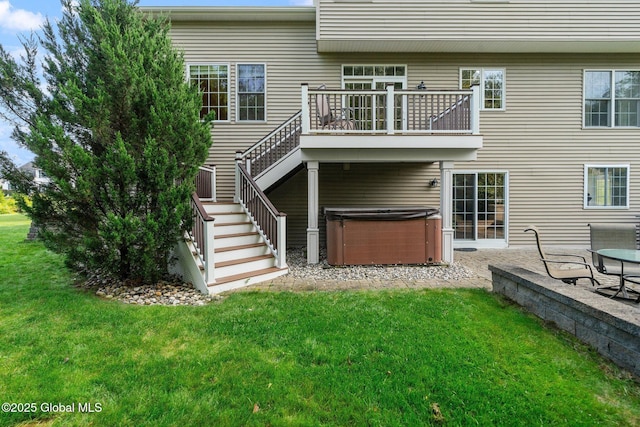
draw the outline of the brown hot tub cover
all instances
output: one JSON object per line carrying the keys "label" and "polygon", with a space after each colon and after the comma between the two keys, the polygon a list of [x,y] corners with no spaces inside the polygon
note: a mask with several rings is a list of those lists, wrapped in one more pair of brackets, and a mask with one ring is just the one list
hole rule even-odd
{"label": "brown hot tub cover", "polygon": [[420,264],[441,262],[441,219],[438,208],[428,207],[402,207],[336,208],[324,208],[327,224],[327,262],[332,265],[347,265]]}

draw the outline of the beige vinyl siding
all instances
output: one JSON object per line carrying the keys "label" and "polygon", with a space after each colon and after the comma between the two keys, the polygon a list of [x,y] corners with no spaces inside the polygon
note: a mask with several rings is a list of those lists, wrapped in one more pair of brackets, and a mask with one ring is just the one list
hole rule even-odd
{"label": "beige vinyl siding", "polygon": [[[429,180],[440,177],[439,164],[393,163],[364,163],[342,164],[322,163],[319,167],[319,204],[321,212],[324,207],[378,207],[401,206],[430,206],[439,208],[440,187],[429,188]],[[287,213],[288,246],[306,246],[307,210],[307,173],[304,169],[287,182],[268,194],[269,198],[278,208]],[[326,227],[325,217],[320,212],[318,217],[321,234],[321,246],[324,246]]]}
{"label": "beige vinyl siding", "polygon": [[[468,66],[505,68],[506,111],[481,111],[480,130],[485,141],[476,161],[455,163],[455,169],[475,171],[507,171],[509,179],[508,232],[510,246],[533,245],[531,237],[522,230],[531,223],[540,226],[547,245],[586,247],[589,241],[588,224],[592,222],[639,222],[635,215],[640,213],[640,129],[583,129],[583,71],[594,68],[640,69],[640,61],[633,55],[447,55],[443,54],[431,55],[425,60],[424,55],[360,55],[334,55],[347,63],[375,63],[375,57],[382,63],[406,63],[410,89],[423,80],[429,89],[448,89],[458,87],[460,69]],[[320,205],[437,205],[438,190],[430,189],[426,184],[431,178],[439,175],[438,165],[397,164],[385,166],[377,165],[351,165],[351,175],[345,177],[338,167],[333,175],[328,165],[320,164]],[[630,164],[631,173],[630,209],[584,209],[584,164]],[[291,243],[301,244],[306,226],[306,176],[303,172],[296,177],[299,194],[287,187],[282,193],[274,192],[274,198],[286,213],[295,212],[290,220]],[[402,177],[402,184],[390,179],[386,182],[389,176]],[[339,179],[326,178],[328,174]]]}
{"label": "beige vinyl siding", "polygon": [[[329,75],[332,80],[339,81],[340,71],[338,66],[328,66],[316,55],[314,22],[295,23],[265,22],[256,23],[236,22],[219,22],[173,22],[171,34],[174,44],[183,50],[186,63],[229,63],[230,89],[229,122],[216,122],[212,131],[213,141],[208,162],[218,166],[218,197],[224,199],[233,199],[235,151],[244,151],[287,119],[301,109],[301,83],[320,84],[328,79],[324,75]],[[236,122],[236,67],[237,63],[265,63],[267,72],[267,104],[266,113],[267,121],[263,123],[249,122]]]}
{"label": "beige vinyl siding", "polygon": [[[640,64],[630,54],[626,61],[614,56],[592,56],[568,55],[560,56],[541,55],[527,56],[485,57],[485,63],[506,66],[506,112],[482,111],[481,116],[481,131],[484,135],[484,148],[480,150],[477,162],[455,165],[461,169],[505,169],[509,171],[509,245],[529,245],[533,243],[530,236],[522,232],[528,224],[538,225],[544,234],[545,243],[552,245],[573,246],[587,246],[589,241],[588,224],[592,222],[636,222],[640,200],[640,130],[620,129],[582,129],[583,69],[606,67],[637,68]],[[584,188],[584,167],[587,163],[631,165],[630,209],[614,209],[596,210],[583,208]]]}
{"label": "beige vinyl siding", "polygon": [[600,40],[629,40],[640,36],[640,2],[633,0],[592,1],[586,0],[511,0],[507,2],[488,2],[464,0],[396,0],[367,2],[351,1],[319,0],[318,36],[319,40],[487,40],[559,40],[563,39]]}
{"label": "beige vinyl siding", "polygon": [[[229,123],[217,123],[213,132],[213,145],[210,152],[210,162],[218,165],[219,199],[233,198],[233,161],[236,150],[245,150],[300,109],[300,85],[307,82],[313,87],[323,83],[332,88],[340,88],[342,64],[407,64],[408,89],[423,81],[429,89],[456,89],[459,84],[459,68],[494,67],[505,69],[506,111],[481,111],[480,127],[485,142],[475,162],[455,163],[456,170],[489,171],[509,171],[509,245],[533,245],[532,237],[522,231],[530,223],[539,226],[547,245],[588,246],[588,223],[595,222],[637,222],[635,215],[640,213],[640,129],[582,129],[583,93],[582,83],[584,69],[640,69],[640,59],[634,54],[613,55],[599,54],[493,54],[453,54],[349,53],[317,54],[314,22],[197,22],[175,22],[171,33],[176,45],[185,49],[185,60],[189,63],[224,62],[230,65],[231,102]],[[428,181],[439,175],[438,164],[351,164],[348,171],[340,164],[320,164],[320,206],[350,206],[439,205],[439,188],[429,188]],[[584,164],[630,164],[630,209],[584,209]],[[267,67],[267,123],[235,123],[235,75],[237,63],[265,63]],[[307,210],[307,178],[304,170],[269,194],[276,207],[288,215],[289,244],[297,246],[306,244]]]}

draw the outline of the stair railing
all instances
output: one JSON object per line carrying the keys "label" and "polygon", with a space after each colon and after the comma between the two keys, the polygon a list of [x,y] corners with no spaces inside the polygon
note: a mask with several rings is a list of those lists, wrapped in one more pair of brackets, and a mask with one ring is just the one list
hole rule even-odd
{"label": "stair railing", "polygon": [[216,189],[216,165],[206,165],[200,167],[197,175],[196,176],[196,192],[200,200],[217,202]]}
{"label": "stair railing", "polygon": [[270,249],[276,258],[276,266],[279,268],[286,268],[286,214],[282,213],[277,210],[258,186],[247,169],[243,161],[241,153],[237,153],[236,164],[236,202],[240,203],[244,210],[247,212],[253,223],[267,243]]}
{"label": "stair railing", "polygon": [[247,170],[252,177],[256,177],[268,169],[300,145],[300,137],[302,126],[301,111],[299,111],[284,122],[278,127],[264,137],[250,148],[243,152],[242,156],[247,166]]}
{"label": "stair railing", "polygon": [[215,283],[214,254],[214,218],[209,215],[200,201],[198,194],[194,192],[191,199],[191,206],[193,214],[193,222],[189,237],[193,244],[195,249],[195,254],[200,261],[204,269],[204,278],[206,284]]}
{"label": "stair railing", "polygon": [[430,118],[430,130],[448,130],[455,129],[470,128],[471,117],[470,96],[468,95],[459,98],[452,102],[448,100],[451,105],[438,114],[432,115]]}

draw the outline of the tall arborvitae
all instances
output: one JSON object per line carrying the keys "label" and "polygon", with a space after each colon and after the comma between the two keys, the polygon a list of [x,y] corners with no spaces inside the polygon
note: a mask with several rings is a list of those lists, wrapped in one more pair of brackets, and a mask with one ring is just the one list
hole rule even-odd
{"label": "tall arborvitae", "polygon": [[[51,248],[65,254],[70,265],[91,272],[102,271],[121,279],[156,280],[167,271],[169,252],[190,220],[189,200],[198,168],[206,159],[211,140],[209,120],[200,120],[201,100],[197,90],[186,83],[183,56],[171,46],[168,21],[143,15],[132,1],[121,0],[62,0],[64,13],[56,28],[47,21],[38,44],[32,38],[24,41],[25,55],[17,62],[0,46],[0,99],[4,116],[16,125],[13,137],[36,155],[35,163],[52,180],[49,186],[37,188],[23,181],[14,173],[12,178],[18,188],[32,193],[33,206],[24,208],[40,227],[41,236]],[[37,68],[38,46],[46,51],[42,65],[45,84],[40,81]]]}

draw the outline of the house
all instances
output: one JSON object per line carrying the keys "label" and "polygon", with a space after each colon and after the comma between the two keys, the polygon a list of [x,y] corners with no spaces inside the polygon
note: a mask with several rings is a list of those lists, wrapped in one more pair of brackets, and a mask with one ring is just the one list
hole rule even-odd
{"label": "house", "polygon": [[33,162],[28,162],[17,168],[21,171],[29,175],[33,178],[34,183],[38,186],[44,185],[49,183],[50,179],[43,170],[35,166]]}
{"label": "house", "polygon": [[[260,200],[263,218],[269,218],[271,253],[283,256],[287,247],[306,246],[309,263],[317,263],[326,240],[323,207],[437,206],[442,216],[442,261],[453,262],[454,248],[532,246],[531,237],[522,231],[531,223],[544,230],[546,245],[588,247],[590,222],[635,222],[640,195],[640,149],[640,3],[632,0],[593,1],[589,0],[317,0],[312,7],[142,7],[146,13],[170,15],[172,40],[184,53],[187,78],[203,90],[204,112],[215,111],[216,117],[209,163],[216,165],[207,174],[209,199],[222,200]],[[201,259],[200,270],[207,270],[205,284],[217,283],[215,268]],[[190,250],[202,254],[206,239],[202,230],[199,244]],[[214,203],[199,205],[205,219]],[[286,270],[286,258],[272,267]],[[241,177],[246,173],[255,184],[254,188]]]}
{"label": "house", "polygon": [[[50,182],[50,178],[46,175],[42,169],[38,168],[32,162],[28,162],[17,168],[24,173],[32,177],[35,184],[39,186],[44,185]],[[0,189],[6,193],[11,192],[13,189],[9,181],[0,177]]]}

